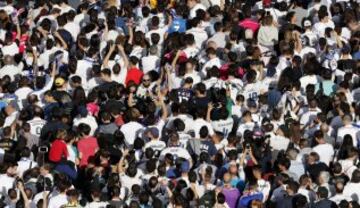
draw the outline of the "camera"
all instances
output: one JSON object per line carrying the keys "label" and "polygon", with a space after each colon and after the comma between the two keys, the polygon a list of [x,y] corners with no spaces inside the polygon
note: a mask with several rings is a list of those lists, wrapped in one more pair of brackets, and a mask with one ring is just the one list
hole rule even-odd
{"label": "camera", "polygon": [[40,146],[38,150],[39,153],[47,153],[48,151],[48,147],[46,146]]}

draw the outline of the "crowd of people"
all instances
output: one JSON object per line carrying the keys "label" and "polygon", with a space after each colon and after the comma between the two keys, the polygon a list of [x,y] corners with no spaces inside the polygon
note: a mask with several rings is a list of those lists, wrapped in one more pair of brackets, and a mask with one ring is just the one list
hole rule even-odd
{"label": "crowd of people", "polygon": [[1,0],[0,8],[0,207],[13,208],[68,208],[72,207],[101,208],[190,208],[194,207],[207,208],[334,208],[360,208],[360,165],[359,161],[360,135],[360,2],[353,0],[74,0],[5,0]]}

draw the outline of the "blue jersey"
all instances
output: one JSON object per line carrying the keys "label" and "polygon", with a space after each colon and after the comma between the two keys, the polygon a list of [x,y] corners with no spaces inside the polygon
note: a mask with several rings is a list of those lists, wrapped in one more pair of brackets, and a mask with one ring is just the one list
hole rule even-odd
{"label": "blue jersey", "polygon": [[175,17],[173,21],[168,30],[169,35],[170,34],[174,32],[184,33],[186,30],[186,20],[181,18],[177,18]]}

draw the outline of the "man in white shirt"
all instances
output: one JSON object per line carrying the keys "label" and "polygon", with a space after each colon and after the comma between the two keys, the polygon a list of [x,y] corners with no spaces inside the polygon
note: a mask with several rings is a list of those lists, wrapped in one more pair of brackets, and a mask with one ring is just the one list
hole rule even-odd
{"label": "man in white shirt", "polygon": [[159,34],[160,38],[159,43],[157,44],[162,44],[164,40],[164,36],[168,28],[167,27],[167,26],[161,28],[160,25],[160,20],[158,16],[153,16],[151,20],[151,30],[148,31],[145,35],[146,39],[148,39],[151,44],[155,44],[151,42],[151,34],[155,33]]}
{"label": "man in white shirt", "polygon": [[66,193],[66,192],[70,186],[69,183],[70,182],[64,181],[60,182],[59,182],[57,186],[57,190],[59,191],[59,194],[54,196],[50,197],[49,201],[48,208],[57,208],[62,207],[62,206],[67,204],[68,203],[68,199]]}
{"label": "man in white shirt", "polygon": [[206,32],[202,26],[201,28],[201,21],[197,18],[196,18],[192,20],[192,25],[191,23],[192,28],[186,31],[186,34],[192,34],[194,37],[196,46],[198,49],[202,49],[202,47],[205,42],[208,38],[208,36]]}
{"label": "man in white shirt", "polygon": [[341,144],[345,135],[349,134],[352,138],[354,147],[357,147],[360,129],[352,125],[352,116],[350,115],[344,115],[342,119],[343,123],[344,126],[338,129],[336,142],[340,144]]}
{"label": "man in white shirt", "polygon": [[90,78],[92,68],[95,61],[95,57],[97,56],[98,51],[95,50],[97,49],[90,48],[90,50],[88,50],[85,58],[77,61],[77,66],[75,74],[81,77],[82,82],[85,86],[86,84]]}
{"label": "man in white shirt", "polygon": [[103,208],[108,207],[106,206],[110,203],[103,201],[100,200],[101,194],[101,192],[100,187],[95,187],[97,188],[93,188],[93,190],[91,192],[92,202],[87,203],[86,208]]}
{"label": "man in white shirt", "polygon": [[309,101],[308,110],[301,116],[300,123],[303,127],[306,127],[313,123],[316,118],[317,118],[317,114],[321,112],[321,110],[317,107],[317,103],[316,99],[313,99]]}
{"label": "man in white shirt", "polygon": [[190,14],[189,18],[192,19],[196,17],[196,11],[200,9],[204,10],[205,11],[206,11],[206,7],[202,4],[200,3],[196,0],[188,0],[187,3],[187,5],[190,9]]}
{"label": "man in white shirt", "polygon": [[252,116],[250,111],[245,111],[242,115],[242,122],[239,126],[236,133],[239,136],[244,136],[244,132],[247,130],[248,130],[252,131],[255,126],[255,124],[252,120]]}
{"label": "man in white shirt", "polygon": [[159,132],[158,128],[154,127],[150,127],[144,131],[144,136],[150,139],[150,141],[145,144],[144,149],[145,151],[147,148],[151,148],[155,151],[159,151],[160,152],[167,147],[164,141],[159,140]]}
{"label": "man in white shirt", "polygon": [[315,25],[314,23],[313,29],[317,34],[320,37],[324,37],[325,35],[325,30],[326,28],[330,28],[334,29],[335,27],[334,23],[330,18],[328,12],[323,10],[319,10],[318,13],[319,23],[318,21]]}
{"label": "man in white shirt", "polygon": [[66,30],[72,35],[73,39],[73,40],[77,40],[77,37],[80,32],[80,25],[74,22],[74,17],[75,19],[76,13],[73,11],[68,11],[70,12],[66,15],[68,22],[64,25],[64,29]]}
{"label": "man in white shirt", "polygon": [[17,44],[13,41],[13,37],[12,33],[9,32],[5,34],[5,43],[1,49],[3,56],[9,55],[10,56],[14,56],[19,53],[19,49]]}
{"label": "man in white shirt", "polygon": [[317,143],[317,145],[313,147],[312,151],[317,153],[320,157],[320,161],[325,163],[325,164],[329,166],[329,165],[332,160],[334,156],[334,149],[332,145],[325,142],[324,136],[322,132],[322,131],[319,130],[315,132],[314,136],[315,140]]}
{"label": "man in white shirt", "polygon": [[9,76],[12,82],[13,81],[14,81],[16,75],[17,75],[21,74],[22,70],[23,69],[16,65],[15,64],[13,59],[14,58],[9,55],[5,55],[7,56],[4,56],[4,65],[0,70],[0,78],[3,78],[5,76]]}
{"label": "man in white shirt", "polygon": [[17,174],[17,169],[18,167],[16,163],[14,164],[10,164],[12,165],[7,166],[6,173],[0,175],[0,182],[1,180],[0,187],[0,195],[5,196],[7,196],[8,190],[12,188],[13,188],[15,181],[15,177]]}
{"label": "man in white shirt", "polygon": [[164,160],[165,156],[168,154],[169,154],[173,155],[174,159],[179,158],[183,158],[187,160],[192,164],[191,161],[192,161],[191,157],[189,153],[185,148],[181,147],[181,145],[179,141],[179,135],[176,133],[174,133],[170,135],[168,147],[164,149],[161,153],[159,158],[160,160]]}
{"label": "man in white shirt", "polygon": [[349,197],[353,200],[358,202],[359,204],[360,198],[360,170],[358,169],[356,169],[353,173],[351,179],[351,181],[347,183],[345,187],[344,188],[343,194],[348,197]]}
{"label": "man in white shirt", "polygon": [[22,177],[24,172],[28,170],[38,166],[38,164],[34,161],[30,159],[31,153],[30,149],[26,147],[26,148],[23,149],[21,153],[21,157],[20,161],[17,162],[18,166],[18,174],[21,178]]}
{"label": "man in white shirt", "polygon": [[132,146],[137,136],[140,135],[142,128],[143,130],[143,125],[137,122],[138,116],[140,116],[140,113],[137,109],[133,108],[132,108],[128,110],[130,111],[125,112],[128,114],[130,120],[131,121],[121,126],[120,131],[124,134],[125,138],[125,141],[126,145],[131,146]]}
{"label": "man in white shirt", "polygon": [[142,69],[144,74],[148,73],[148,72],[153,70],[157,72],[159,72],[160,60],[161,59],[157,56],[158,52],[158,49],[156,45],[152,45],[149,50],[149,55],[142,58],[141,61]]}
{"label": "man in white shirt", "polygon": [[211,47],[206,49],[206,52],[208,59],[204,64],[201,71],[203,77],[206,77],[207,75],[207,71],[214,66],[216,66],[219,70],[222,65],[222,61],[218,58],[216,54],[216,50],[213,48]]}

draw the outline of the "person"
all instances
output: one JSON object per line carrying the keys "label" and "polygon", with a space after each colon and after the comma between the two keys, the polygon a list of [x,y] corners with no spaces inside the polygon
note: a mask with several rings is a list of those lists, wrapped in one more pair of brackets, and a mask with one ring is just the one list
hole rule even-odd
{"label": "person", "polygon": [[93,0],[83,1],[54,0],[20,1],[0,1],[0,187],[0,207],[206,207],[333,207],[334,203],[341,207],[359,207],[358,162],[360,127],[360,81],[359,77],[360,45],[360,1],[307,0],[281,1],[190,0],[144,1]]}
{"label": "person", "polygon": [[257,191],[257,184],[255,183],[251,183],[253,184],[249,184],[248,189],[244,191],[243,195],[240,198],[238,202],[238,207],[244,208],[249,206],[253,200],[257,200],[262,201],[263,197],[263,195],[262,193]]}
{"label": "person", "polygon": [[77,144],[77,148],[79,152],[80,164],[80,166],[84,166],[88,165],[89,161],[89,157],[90,158],[95,155],[95,154],[98,150],[99,146],[98,145],[97,139],[94,137],[89,135],[91,129],[89,128],[91,127],[86,124],[81,124],[78,126],[78,130],[80,133],[81,138],[80,139]]}
{"label": "person", "polygon": [[314,135],[317,145],[313,147],[312,151],[316,152],[320,157],[320,161],[323,162],[329,166],[329,165],[333,158],[334,152],[333,146],[329,144],[325,141],[323,133],[320,131],[316,131]]}
{"label": "person", "polygon": [[359,178],[360,176],[360,172],[359,170],[355,170],[352,174],[352,176],[350,182],[345,185],[344,189],[343,194],[348,197],[351,197],[352,200],[359,201],[359,193],[357,191],[357,187],[359,186],[360,182]]}
{"label": "person", "polygon": [[327,200],[328,194],[328,190],[324,187],[319,187],[318,191],[317,192],[318,198],[319,200],[315,204],[316,207],[329,207],[333,208],[338,206],[332,201],[328,199]]}
{"label": "person", "polygon": [[65,130],[59,130],[57,134],[57,139],[54,140],[49,151],[49,160],[54,163],[57,163],[61,161],[62,160],[67,160],[68,155],[69,155],[65,141],[64,142],[67,133],[66,132]]}
{"label": "person", "polygon": [[51,208],[55,208],[60,207],[67,204],[69,202],[67,197],[66,192],[68,190],[69,186],[69,182],[65,181],[61,181],[57,186],[59,193],[58,195],[50,197],[48,207]]}

